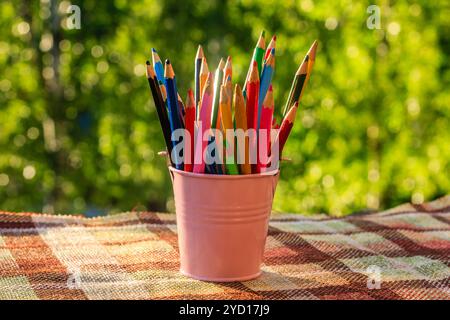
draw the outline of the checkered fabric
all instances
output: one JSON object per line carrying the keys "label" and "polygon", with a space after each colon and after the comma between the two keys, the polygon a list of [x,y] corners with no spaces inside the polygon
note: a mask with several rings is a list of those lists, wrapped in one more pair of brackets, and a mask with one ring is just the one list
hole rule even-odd
{"label": "checkered fabric", "polygon": [[255,280],[235,283],[211,283],[193,280],[179,274],[178,250],[174,215],[143,212],[134,212],[97,218],[19,213],[0,213],[0,299],[450,299],[450,195],[433,202],[418,206],[407,204],[385,212],[350,216],[343,218],[311,217],[289,214],[274,214],[271,219],[262,276]]}

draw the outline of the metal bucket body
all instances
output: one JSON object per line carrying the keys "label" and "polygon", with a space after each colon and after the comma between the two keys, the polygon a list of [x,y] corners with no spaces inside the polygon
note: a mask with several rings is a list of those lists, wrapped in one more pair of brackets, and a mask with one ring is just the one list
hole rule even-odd
{"label": "metal bucket body", "polygon": [[267,173],[247,175],[222,175],[200,174],[181,171],[169,166],[172,179],[175,200],[180,258],[180,270],[184,275],[201,280],[222,282],[247,280],[255,278],[261,274],[261,266],[273,199],[279,175],[279,170]]}

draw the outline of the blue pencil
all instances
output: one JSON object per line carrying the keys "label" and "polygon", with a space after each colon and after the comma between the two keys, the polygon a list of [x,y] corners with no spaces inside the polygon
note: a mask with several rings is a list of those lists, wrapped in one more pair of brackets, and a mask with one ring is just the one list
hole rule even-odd
{"label": "blue pencil", "polygon": [[261,117],[263,101],[264,101],[265,97],[271,83],[274,71],[275,61],[275,48],[272,48],[271,52],[269,56],[265,62],[261,77],[260,84],[259,98],[258,103],[258,107],[257,130],[259,130],[260,126]]}
{"label": "blue pencil", "polygon": [[161,83],[165,83],[164,74],[164,68],[161,60],[155,48],[152,48],[152,54],[153,66],[156,73],[157,80]]}
{"label": "blue pencil", "polygon": [[[181,120],[180,112],[178,102],[178,96],[174,79],[175,75],[171,64],[168,58],[165,63],[165,72],[164,74],[165,84],[167,91],[168,113],[171,130],[172,134],[176,129],[182,129],[183,127]],[[184,166],[183,163],[179,163],[178,155],[175,151],[174,159],[172,161],[177,169],[183,170]],[[172,141],[172,143],[174,148],[180,142],[176,141]]]}

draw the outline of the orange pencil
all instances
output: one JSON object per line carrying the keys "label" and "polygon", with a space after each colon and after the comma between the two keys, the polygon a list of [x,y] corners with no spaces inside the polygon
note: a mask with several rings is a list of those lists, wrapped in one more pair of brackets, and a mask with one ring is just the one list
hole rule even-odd
{"label": "orange pencil", "polygon": [[245,134],[247,130],[247,119],[243,94],[240,86],[236,83],[235,88],[233,102],[235,113],[236,130],[242,130],[245,137],[243,143],[240,143],[240,141],[237,141],[237,147],[236,145],[237,154],[236,159],[240,169],[240,174],[251,174],[251,168],[249,158],[249,137]]}

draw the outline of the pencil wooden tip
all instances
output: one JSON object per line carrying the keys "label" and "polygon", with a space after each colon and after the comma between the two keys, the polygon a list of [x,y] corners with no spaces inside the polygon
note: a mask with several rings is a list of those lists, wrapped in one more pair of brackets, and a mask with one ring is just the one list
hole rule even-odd
{"label": "pencil wooden tip", "polygon": [[263,102],[264,107],[267,108],[273,109],[274,105],[273,91],[271,86],[270,86],[268,91],[267,92]]}
{"label": "pencil wooden tip", "polygon": [[286,115],[285,120],[290,121],[288,122],[293,123],[295,119],[296,114],[298,107],[298,102],[294,102],[296,103],[291,107]]}
{"label": "pencil wooden tip", "polygon": [[240,91],[241,92],[242,91],[240,86],[241,85],[237,84],[235,86],[235,92],[239,92]]}
{"label": "pencil wooden tip", "polygon": [[205,56],[204,55],[203,49],[201,45],[199,45],[198,48],[196,56],[196,59],[201,59]]}
{"label": "pencil wooden tip", "polygon": [[203,57],[201,66],[200,70],[200,74],[204,74],[202,75],[208,74],[209,70],[206,58],[204,57]]}
{"label": "pencil wooden tip", "polygon": [[273,87],[271,83],[269,86],[268,92],[269,91],[273,91]]}
{"label": "pencil wooden tip", "polygon": [[261,35],[260,33],[260,37],[263,37],[264,39],[265,35],[265,30],[262,30]]}
{"label": "pencil wooden tip", "polygon": [[231,58],[229,55],[224,66],[224,69],[230,70],[232,67]]}
{"label": "pencil wooden tip", "polygon": [[259,75],[257,62],[255,61],[254,60],[251,69],[249,78],[249,82],[255,82],[259,80]]}
{"label": "pencil wooden tip", "polygon": [[306,55],[301,65],[300,64],[298,71],[297,69],[296,75],[300,75],[305,74],[307,73],[309,57],[309,55]]}
{"label": "pencil wooden tip", "polygon": [[277,37],[275,34],[272,38],[273,41],[276,41]]}
{"label": "pencil wooden tip", "polygon": [[194,95],[192,89],[189,88],[188,91],[188,93],[186,101],[186,108],[195,108],[195,100]]}
{"label": "pencil wooden tip", "polygon": [[308,52],[308,54],[311,60],[314,61],[315,61],[316,54],[318,43],[318,42],[316,39],[311,46]]}
{"label": "pencil wooden tip", "polygon": [[206,92],[211,96],[212,96],[214,91],[213,80],[213,73],[209,71],[207,80],[205,84],[205,92]]}
{"label": "pencil wooden tip", "polygon": [[223,85],[221,85],[220,88],[219,104],[220,103],[227,103],[229,101],[229,97],[228,96],[226,87]]}
{"label": "pencil wooden tip", "polygon": [[265,32],[263,31],[260,36],[258,40],[257,47],[264,49],[265,49],[265,41],[264,36]]}
{"label": "pencil wooden tip", "polygon": [[161,61],[161,60],[155,48],[152,48],[152,56],[153,62],[154,64]]}
{"label": "pencil wooden tip", "polygon": [[147,78],[155,78],[155,72],[153,67],[148,60],[147,62],[146,60],[146,72]]}
{"label": "pencil wooden tip", "polygon": [[244,99],[243,95],[242,90],[239,84],[237,84],[235,85],[234,96],[234,100],[233,100],[236,107],[239,105],[243,107],[245,102],[244,103]]}
{"label": "pencil wooden tip", "polygon": [[221,58],[218,65],[218,69],[221,70],[224,68],[225,64],[223,60],[223,58]]}
{"label": "pencil wooden tip", "polygon": [[165,67],[164,76],[167,78],[173,79],[175,75],[174,72],[174,71],[169,59],[166,59],[165,63]]}

